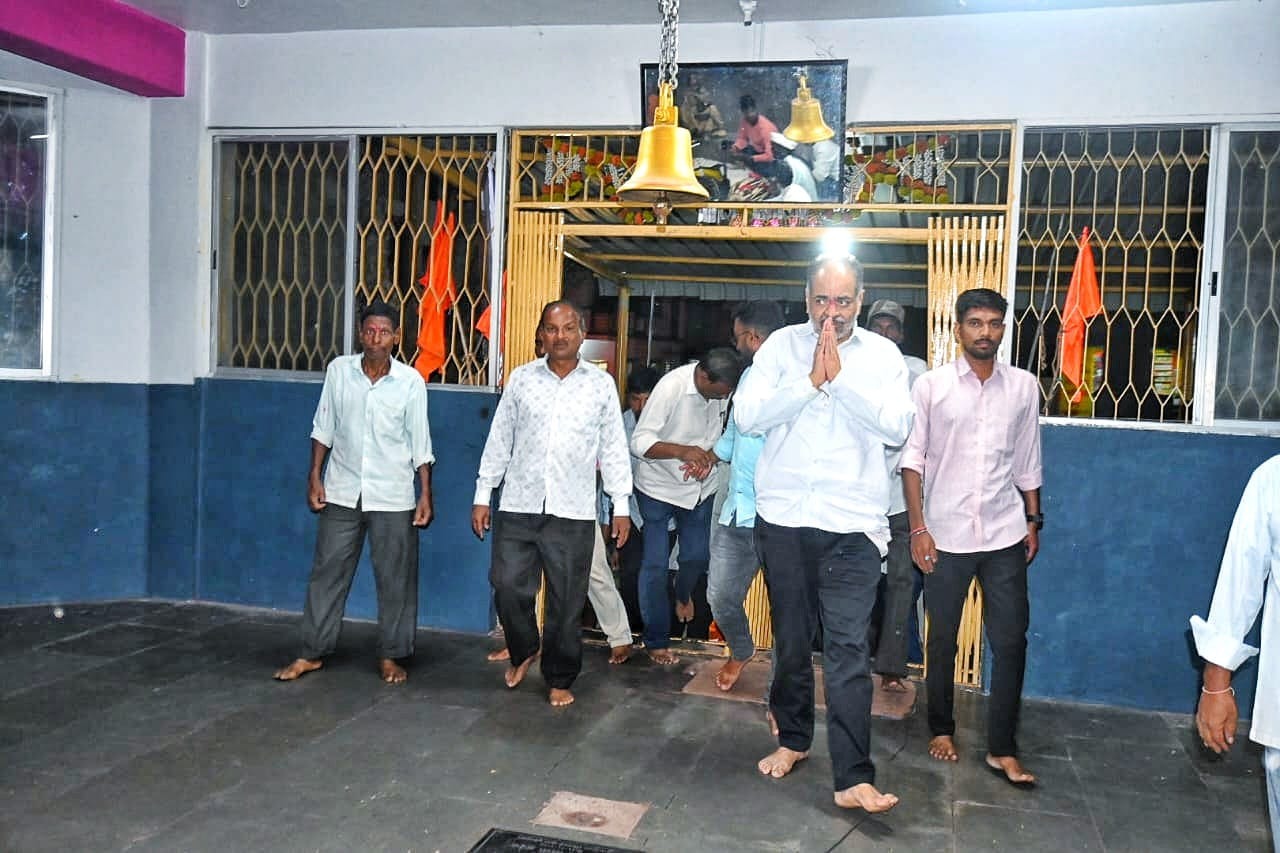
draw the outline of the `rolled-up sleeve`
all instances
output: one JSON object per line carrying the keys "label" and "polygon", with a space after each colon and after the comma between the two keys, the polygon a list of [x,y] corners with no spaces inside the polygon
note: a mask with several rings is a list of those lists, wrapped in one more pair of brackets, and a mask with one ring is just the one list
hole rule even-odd
{"label": "rolled-up sleeve", "polygon": [[337,421],[335,391],[337,363],[330,365],[326,372],[321,394],[313,419],[313,427],[310,438],[332,449]]}
{"label": "rolled-up sleeve", "polygon": [[1207,661],[1233,671],[1248,659],[1258,653],[1258,649],[1242,641],[1254,623],[1262,606],[1267,579],[1271,569],[1271,508],[1267,507],[1262,480],[1267,473],[1261,469],[1253,475],[1243,494],[1231,528],[1207,621],[1195,615],[1190,621],[1198,653]]}
{"label": "rolled-up sleeve", "polygon": [[1014,453],[1012,461],[1012,479],[1016,487],[1021,491],[1028,491],[1040,488],[1043,482],[1040,435],[1039,426],[1039,390],[1032,379],[1028,384],[1025,395],[1026,400],[1019,413],[1019,423],[1015,426]]}
{"label": "rolled-up sleeve", "polygon": [[929,418],[932,393],[932,384],[928,373],[916,381],[911,391],[914,407],[914,422],[902,451],[902,455],[898,464],[898,470],[912,470],[924,477],[928,451],[929,427]]}
{"label": "rolled-up sleeve", "polygon": [[647,451],[660,440],[660,434],[674,408],[678,396],[683,390],[679,382],[659,382],[642,411],[631,437],[630,450],[633,455],[644,458]]}
{"label": "rolled-up sleeve", "polygon": [[413,467],[417,470],[423,466],[434,464],[433,446],[429,427],[428,398],[425,382],[417,382],[409,393],[406,405],[406,424]]}

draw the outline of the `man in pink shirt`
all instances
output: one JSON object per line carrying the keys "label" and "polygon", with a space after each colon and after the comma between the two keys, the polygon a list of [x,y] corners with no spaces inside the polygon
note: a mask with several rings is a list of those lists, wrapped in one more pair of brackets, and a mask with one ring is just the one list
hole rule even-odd
{"label": "man in pink shirt", "polygon": [[747,166],[753,168],[762,163],[772,163],[775,159],[772,145],[771,134],[778,132],[777,126],[769,119],[759,113],[753,96],[745,94],[740,97],[739,104],[742,116],[737,135],[731,149],[739,153],[740,157]]}
{"label": "man in pink shirt", "polygon": [[913,559],[925,574],[925,602],[929,618],[927,692],[930,755],[939,760],[956,761],[952,663],[955,657],[959,622],[970,582],[976,574],[984,594],[983,618],[994,661],[990,692],[986,765],[1013,785],[1033,785],[1036,778],[1019,763],[1015,738],[1019,715],[1029,619],[1027,568],[1039,548],[1041,465],[1039,426],[1040,389],[1033,374],[995,360],[1004,331],[1007,301],[993,289],[974,289],[961,293],[956,302],[956,338],[963,352],[959,359],[923,374],[912,387],[917,416],[902,457],[901,468]]}

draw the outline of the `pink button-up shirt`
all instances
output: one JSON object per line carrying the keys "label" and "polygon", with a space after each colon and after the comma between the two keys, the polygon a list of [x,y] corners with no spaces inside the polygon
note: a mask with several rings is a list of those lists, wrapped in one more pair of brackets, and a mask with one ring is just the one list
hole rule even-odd
{"label": "pink button-up shirt", "polygon": [[1014,545],[1028,535],[1022,491],[1038,489],[1042,483],[1041,451],[1038,422],[1040,395],[1036,377],[1024,370],[998,362],[988,381],[981,382],[964,357],[923,374],[911,389],[917,412],[899,467],[919,472],[923,480],[925,521],[939,551],[969,553],[1002,549]]}

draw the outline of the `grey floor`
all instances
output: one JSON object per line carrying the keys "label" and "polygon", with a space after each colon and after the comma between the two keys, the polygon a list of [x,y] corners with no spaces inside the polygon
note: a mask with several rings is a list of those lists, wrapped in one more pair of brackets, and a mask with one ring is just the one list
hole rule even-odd
{"label": "grey floor", "polygon": [[[904,722],[876,720],[873,739],[880,786],[901,796],[898,808],[874,818],[834,807],[822,726],[813,756],[784,781],[763,779],[753,765],[772,746],[758,705],[684,695],[685,669],[663,670],[641,660],[610,668],[600,647],[590,647],[575,706],[555,712],[546,705],[540,675],[511,692],[501,685],[502,666],[483,661],[494,641],[473,635],[421,631],[406,686],[385,686],[372,674],[372,625],[347,622],[339,652],[323,670],[292,684],[274,683],[269,672],[292,657],[297,615],[222,606],[133,601],[67,606],[61,619],[48,607],[0,609],[0,851],[467,851],[491,826],[533,831],[576,841],[655,851],[1019,851],[1270,851],[1259,752],[1246,747],[1222,762],[1201,754],[1187,717],[1028,700],[1022,723],[1023,758],[1042,780],[1036,791],[1017,791],[986,772],[981,763],[982,696],[958,696],[960,763],[947,767],[928,758],[922,708]],[[628,841],[586,832],[537,828],[529,823],[557,790],[652,805]]]}

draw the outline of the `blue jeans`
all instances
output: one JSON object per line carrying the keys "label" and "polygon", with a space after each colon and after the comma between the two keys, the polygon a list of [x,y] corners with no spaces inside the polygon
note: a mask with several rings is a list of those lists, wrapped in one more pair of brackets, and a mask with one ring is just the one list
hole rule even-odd
{"label": "blue jeans", "polygon": [[675,585],[676,601],[689,602],[700,577],[708,569],[710,525],[714,497],[708,497],[691,509],[684,509],[651,497],[637,490],[635,496],[643,521],[643,556],[639,579],[641,615],[644,623],[643,642],[648,650],[666,649],[670,644],[670,603],[667,575],[669,556],[668,523],[674,517],[679,546],[678,569]]}
{"label": "blue jeans", "polygon": [[711,531],[707,595],[712,614],[729,647],[734,660],[747,661],[753,656],[755,649],[744,604],[745,597],[758,571],[760,562],[755,548],[753,528],[715,523]]}

